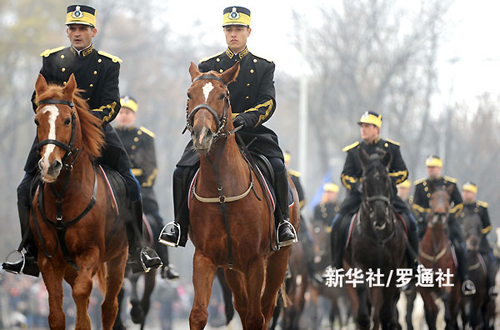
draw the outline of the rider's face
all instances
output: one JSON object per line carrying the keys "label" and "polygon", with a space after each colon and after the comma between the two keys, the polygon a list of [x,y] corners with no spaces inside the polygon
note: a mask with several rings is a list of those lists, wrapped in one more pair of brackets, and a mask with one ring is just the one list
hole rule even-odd
{"label": "rider's face", "polygon": [[126,107],[122,107],[119,112],[116,118],[118,125],[125,127],[131,124],[135,121],[136,117],[136,113],[132,110]]}
{"label": "rider's face", "polygon": [[67,35],[73,47],[78,50],[82,50],[88,47],[92,42],[92,38],[96,36],[97,30],[96,28],[87,25],[79,24],[70,24],[67,28]]}
{"label": "rider's face", "polygon": [[246,26],[236,25],[228,25],[223,28],[226,40],[228,46],[234,53],[238,53],[243,50],[246,46],[247,40],[251,33],[251,28]]}
{"label": "rider's face", "polygon": [[441,167],[433,166],[428,166],[427,168],[428,174],[430,178],[439,178],[441,175]]}
{"label": "rider's face", "polygon": [[476,193],[469,191],[465,190],[462,192],[463,200],[466,202],[473,202],[475,200],[476,194]]}
{"label": "rider's face", "polygon": [[379,128],[376,126],[372,124],[361,123],[360,126],[361,138],[365,141],[369,143],[372,143],[378,136],[379,132]]}

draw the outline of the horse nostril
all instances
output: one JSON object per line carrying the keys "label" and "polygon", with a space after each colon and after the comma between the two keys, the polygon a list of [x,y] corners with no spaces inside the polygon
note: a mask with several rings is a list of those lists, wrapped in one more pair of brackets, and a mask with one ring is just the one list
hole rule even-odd
{"label": "horse nostril", "polygon": [[61,168],[62,164],[59,160],[54,160],[52,164],[53,169],[55,170],[59,170]]}

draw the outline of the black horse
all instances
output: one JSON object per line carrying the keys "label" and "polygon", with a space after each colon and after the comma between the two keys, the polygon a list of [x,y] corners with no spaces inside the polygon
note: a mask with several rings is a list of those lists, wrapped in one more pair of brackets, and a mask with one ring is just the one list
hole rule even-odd
{"label": "black horse", "polygon": [[[392,205],[393,184],[388,171],[392,158],[391,154],[379,149],[373,155],[368,155],[364,149],[359,148],[359,154],[363,171],[362,203],[354,221],[352,234],[344,255],[344,269],[352,268],[356,270],[361,270],[363,275],[367,274],[370,270],[380,273],[384,282],[382,286],[369,285],[364,277],[362,283],[355,285],[356,294],[351,294],[353,306],[357,310],[356,321],[359,329],[368,329],[372,323],[372,329],[377,329],[381,323],[383,329],[391,329],[399,326],[395,316],[396,303],[399,297],[399,291],[396,285],[396,269],[405,266],[406,247],[405,236],[402,221],[398,217]],[[354,285],[348,285],[348,289],[352,290]]]}

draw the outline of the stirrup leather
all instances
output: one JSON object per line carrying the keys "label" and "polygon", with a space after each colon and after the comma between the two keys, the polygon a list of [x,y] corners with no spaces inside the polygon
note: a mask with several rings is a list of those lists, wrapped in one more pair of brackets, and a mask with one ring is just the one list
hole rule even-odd
{"label": "stirrup leather", "polygon": [[[4,269],[5,271],[13,274],[18,275],[23,273],[26,262],[26,260],[25,255],[23,251],[13,250],[7,255],[6,260],[9,260],[9,257],[13,254],[18,253],[21,255],[22,265],[20,271],[18,272],[7,269]],[[13,265],[18,263],[20,261],[13,262],[5,261],[5,264],[9,265]]]}
{"label": "stirrup leather", "polygon": [[[283,220],[278,224],[276,236],[277,243],[278,247],[285,247],[293,244],[297,242],[298,242],[298,237],[295,228],[291,223],[291,222],[287,220]],[[289,226],[295,237],[295,239],[284,242],[280,242],[279,239],[280,228],[283,226]]]}
{"label": "stirrup leather", "polygon": [[[161,244],[172,247],[177,247],[179,244],[181,236],[181,229],[179,224],[174,222],[170,222],[163,227],[159,235],[158,240]],[[167,230],[167,229],[172,228],[169,226],[172,226],[178,229],[178,234],[177,241],[174,243],[161,238],[162,237],[164,233],[168,233]]]}

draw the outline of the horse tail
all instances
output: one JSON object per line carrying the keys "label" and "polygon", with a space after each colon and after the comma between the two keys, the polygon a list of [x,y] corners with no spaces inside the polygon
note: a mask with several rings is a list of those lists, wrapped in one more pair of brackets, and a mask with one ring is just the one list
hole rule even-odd
{"label": "horse tail", "polygon": [[285,282],[283,282],[280,287],[279,290],[283,302],[283,306],[284,308],[288,308],[289,306],[293,305],[293,303],[289,296],[287,295],[286,291],[286,287]]}
{"label": "horse tail", "polygon": [[105,263],[102,263],[99,267],[97,271],[97,277],[99,288],[103,296],[107,295],[106,294],[107,288],[106,282],[107,272],[107,267]]}

